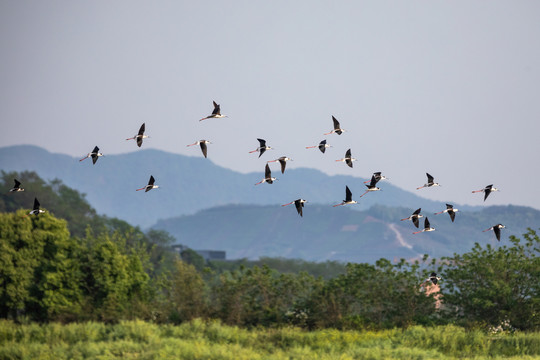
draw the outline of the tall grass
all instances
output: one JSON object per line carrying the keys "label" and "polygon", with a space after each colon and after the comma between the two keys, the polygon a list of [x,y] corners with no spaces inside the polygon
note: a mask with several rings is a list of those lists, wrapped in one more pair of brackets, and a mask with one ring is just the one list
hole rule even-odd
{"label": "tall grass", "polygon": [[403,330],[399,329],[376,331],[342,331],[330,329],[309,332],[293,328],[250,330],[224,325],[216,321],[195,320],[178,326],[170,325],[158,325],[141,321],[128,321],[113,325],[92,322],[63,325],[53,323],[42,325],[36,324],[18,325],[9,321],[0,321],[0,359],[203,359],[246,360],[269,359],[437,359],[495,358],[540,359],[540,333],[488,334],[478,330],[469,331],[456,326],[424,327],[418,326]]}

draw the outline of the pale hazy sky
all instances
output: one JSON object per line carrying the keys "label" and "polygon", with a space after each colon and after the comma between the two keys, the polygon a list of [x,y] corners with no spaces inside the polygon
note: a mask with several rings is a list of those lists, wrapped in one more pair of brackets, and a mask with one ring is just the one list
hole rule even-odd
{"label": "pale hazy sky", "polygon": [[[199,139],[210,139],[209,157],[215,164],[243,172],[263,172],[265,161],[285,155],[295,159],[289,167],[313,167],[330,174],[346,174],[367,177],[374,171],[383,171],[394,185],[432,199],[477,205],[483,204],[481,195],[470,192],[492,183],[503,191],[490,196],[486,204],[518,204],[539,208],[540,148],[540,1],[529,1],[179,1],[4,1],[0,1],[0,118],[4,129],[0,133],[0,146],[34,144],[56,152],[82,157],[97,144],[105,155],[138,151],[133,141],[127,141],[145,121],[148,136],[142,147],[201,157],[199,148],[185,146]],[[247,153],[258,146],[257,137],[263,138],[276,149],[260,157]],[[217,101],[228,118],[197,121],[212,112],[212,99]],[[349,147],[358,160],[353,170],[335,160],[341,158]],[[416,187],[425,183],[427,170],[444,186],[416,191]],[[332,114],[348,132],[341,135],[322,135],[332,129]],[[304,149],[325,139],[334,146],[323,155],[317,149]]]}

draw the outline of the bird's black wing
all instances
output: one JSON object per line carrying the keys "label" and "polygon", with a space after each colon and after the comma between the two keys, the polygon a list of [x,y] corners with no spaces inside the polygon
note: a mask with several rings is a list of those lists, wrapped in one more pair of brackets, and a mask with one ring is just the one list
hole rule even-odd
{"label": "bird's black wing", "polygon": [[140,128],[138,134],[139,135],[143,136],[142,135],[144,134],[145,130],[145,123],[143,123]]}
{"label": "bird's black wing", "polygon": [[434,183],[434,177],[432,176],[428,173],[426,173],[428,180],[428,184],[433,183]]}
{"label": "bird's black wing", "polygon": [[14,179],[14,188],[19,188],[21,184],[17,179]]}
{"label": "bird's black wing", "polygon": [[286,161],[282,158],[278,159],[278,160],[281,166],[281,170],[282,174],[284,173],[286,166]]}
{"label": "bird's black wing", "polygon": [[491,187],[486,187],[484,190],[484,201],[485,201],[491,192]]}
{"label": "bird's black wing", "polygon": [[39,210],[40,204],[38,200],[36,199],[38,198],[35,198],[34,203],[33,210]]}
{"label": "bird's black wing", "polygon": [[214,109],[212,113],[212,115],[220,115],[220,105],[218,104],[214,101],[213,100]]}
{"label": "bird's black wing", "polygon": [[271,171],[269,166],[268,163],[267,163],[265,167],[265,178],[267,179],[271,178]]}
{"label": "bird's black wing", "polygon": [[341,129],[340,128],[340,124],[338,120],[333,116],[332,115],[333,125],[335,130]]}
{"label": "bird's black wing", "polygon": [[260,145],[260,147],[265,147],[266,145],[266,140],[258,138],[256,139],[259,141]]}
{"label": "bird's black wing", "polygon": [[498,241],[500,241],[501,231],[500,229],[497,225],[493,227],[494,232],[496,237]]}
{"label": "bird's black wing", "polygon": [[352,200],[352,193],[348,187],[347,185],[346,187],[346,197],[345,201],[348,202]]}
{"label": "bird's black wing", "polygon": [[298,213],[302,218],[303,215],[303,211],[302,209],[304,205],[301,201],[300,199],[296,200],[295,201],[295,206]]}
{"label": "bird's black wing", "polygon": [[95,164],[97,162],[98,158],[98,157],[97,153],[94,153],[91,155],[93,164]]}
{"label": "bird's black wing", "polygon": [[136,137],[136,142],[138,147],[142,147],[141,146],[143,142],[143,140],[142,136],[140,137]]}
{"label": "bird's black wing", "polygon": [[454,222],[455,218],[455,214],[456,215],[454,211],[453,210],[449,210],[448,213],[450,216],[452,222]]}
{"label": "bird's black wing", "polygon": [[148,185],[149,185],[153,186],[155,181],[154,177],[151,175],[149,180]]}
{"label": "bird's black wing", "polygon": [[411,219],[416,228],[419,228],[419,220],[418,216],[414,216],[413,214],[413,217]]}
{"label": "bird's black wing", "polygon": [[203,141],[202,140],[199,144],[203,154],[206,159],[207,157],[207,146],[205,142]]}
{"label": "bird's black wing", "polygon": [[424,228],[426,229],[430,228],[430,223],[427,217],[426,216],[424,224]]}
{"label": "bird's black wing", "polygon": [[419,215],[421,211],[421,208],[419,208],[413,212],[413,215]]}
{"label": "bird's black wing", "polygon": [[345,158],[351,158],[351,149],[349,149],[346,151]]}
{"label": "bird's black wing", "polygon": [[368,187],[371,188],[375,187],[378,181],[376,177],[373,175],[371,179],[370,183]]}

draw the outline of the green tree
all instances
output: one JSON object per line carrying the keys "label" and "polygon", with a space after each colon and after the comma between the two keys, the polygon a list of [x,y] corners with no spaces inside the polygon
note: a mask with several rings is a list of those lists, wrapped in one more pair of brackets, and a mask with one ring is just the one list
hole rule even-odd
{"label": "green tree", "polygon": [[174,269],[169,277],[167,293],[167,301],[169,308],[169,317],[173,322],[178,323],[207,315],[208,301],[206,285],[201,275],[194,266],[181,260],[176,260],[174,264]]}
{"label": "green tree", "polygon": [[25,216],[24,210],[16,213],[0,214],[0,283],[0,316],[16,318],[21,313],[37,320],[54,320],[72,317],[78,313],[82,294],[79,287],[80,275],[77,258],[79,249],[77,242],[69,236],[69,232],[65,221],[58,219],[47,213],[37,216]]}
{"label": "green tree", "polygon": [[524,234],[524,243],[518,238],[514,236],[510,237],[511,246],[492,247],[489,243],[484,247],[477,243],[471,251],[461,255],[455,254],[451,257],[444,258],[444,264],[441,272],[445,283],[443,300],[446,308],[450,315],[468,325],[483,324],[487,326],[497,326],[507,323],[513,327],[525,330],[538,330],[540,326],[540,260],[538,256],[540,252],[540,238],[533,229]]}
{"label": "green tree", "polygon": [[402,326],[406,326],[416,323],[427,323],[435,312],[434,300],[432,296],[427,296],[419,290],[422,278],[419,263],[409,264],[403,260],[399,263],[394,265],[385,259],[379,259],[375,265],[365,264],[347,264],[347,273],[328,281],[318,294],[312,298],[311,307],[313,312],[311,327],[361,328],[365,326],[379,328]]}

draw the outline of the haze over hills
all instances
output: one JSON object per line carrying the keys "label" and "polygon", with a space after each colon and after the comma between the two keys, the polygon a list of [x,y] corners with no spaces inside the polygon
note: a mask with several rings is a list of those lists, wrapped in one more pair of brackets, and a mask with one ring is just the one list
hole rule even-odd
{"label": "haze over hills", "polygon": [[[472,248],[475,242],[497,246],[507,244],[509,235],[521,236],[529,228],[537,229],[540,222],[540,211],[528,207],[516,206],[491,206],[477,212],[459,211],[453,224],[447,214],[436,215],[427,211],[423,211],[437,231],[412,235],[417,230],[410,221],[399,221],[410,214],[407,208],[376,205],[367,210],[355,211],[348,207],[335,208],[307,203],[302,218],[297,215],[293,205],[286,207],[271,206],[233,205],[203,210],[194,215],[188,215],[159,221],[153,228],[165,230],[175,237],[180,243],[193,248],[225,250],[228,258],[284,257],[318,261],[333,260],[356,262],[374,262],[380,258],[395,259],[403,258],[408,259],[418,258],[425,254],[438,258],[468,251]],[[502,230],[501,242],[497,241],[493,231],[481,232],[498,223],[503,223],[508,227]]]}
{"label": "haze over hills", "polygon": [[[179,155],[151,149],[142,149],[126,154],[104,156],[93,166],[90,160],[79,162],[78,158],[48,152],[43,148],[27,145],[0,148],[0,169],[6,171],[35,171],[45,179],[59,178],[67,185],[86,194],[89,202],[99,213],[123,219],[135,225],[148,228],[159,220],[177,216],[193,214],[201,210],[219,206],[234,204],[274,205],[286,203],[300,197],[307,199],[312,204],[336,204],[345,198],[345,184],[352,190],[354,199],[359,201],[354,210],[365,210],[376,204],[392,207],[397,206],[407,209],[406,214],[421,206],[426,211],[434,212],[445,208],[444,203],[428,200],[392,185],[391,181],[383,181],[378,184],[384,191],[369,194],[359,199],[365,189],[364,178],[340,175],[330,176],[316,170],[304,168],[287,169],[284,175],[280,173],[278,163],[270,164],[274,174],[280,180],[271,185],[265,184],[254,186],[263,176],[265,160],[261,161],[261,173],[242,174],[216,165],[209,159]],[[146,193],[134,191],[147,183],[152,174],[160,188]],[[455,204],[459,208],[473,210],[480,208]],[[423,189],[428,192],[438,189]]]}

